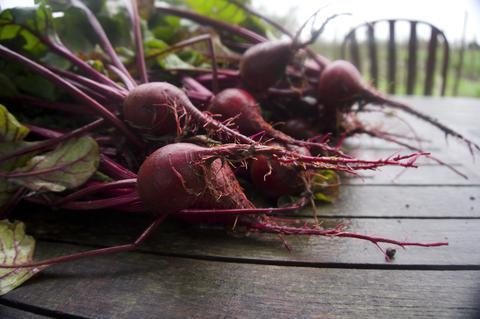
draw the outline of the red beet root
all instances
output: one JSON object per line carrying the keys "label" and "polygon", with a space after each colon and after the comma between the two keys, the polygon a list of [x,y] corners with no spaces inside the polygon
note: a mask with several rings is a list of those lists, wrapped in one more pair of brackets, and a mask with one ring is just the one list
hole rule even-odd
{"label": "red beet root", "polygon": [[366,88],[363,84],[361,75],[354,65],[346,61],[338,60],[327,65],[321,74],[318,84],[318,89],[321,100],[327,108],[333,107],[340,110],[344,110],[348,108],[364,94]]}
{"label": "red beet root", "polygon": [[294,118],[286,121],[278,126],[279,129],[286,134],[293,137],[297,139],[308,139],[317,134],[304,119],[300,118]]}
{"label": "red beet root", "polygon": [[178,88],[166,83],[159,89],[158,85],[147,84],[138,86],[130,92],[125,100],[123,109],[124,113],[124,118],[127,123],[145,133],[157,136],[161,136],[169,134],[175,134],[177,130],[175,115],[177,111],[174,105],[176,95],[172,95],[172,91],[171,87],[175,88],[174,91]]}
{"label": "red beet root", "polygon": [[261,116],[261,111],[259,106],[254,97],[244,90],[233,88],[224,90],[216,95],[208,109],[208,111],[215,115],[219,115],[219,120],[225,121],[231,118],[238,127],[239,131],[247,135],[253,135],[263,131],[268,135],[274,130],[272,126],[265,121]]}
{"label": "red beet root", "polygon": [[287,66],[296,50],[293,46],[291,40],[278,40],[274,41],[263,42],[249,48],[243,55],[240,62],[240,74],[242,79],[246,84],[250,88],[257,91],[263,91],[277,83],[284,75]]}
{"label": "red beet root", "polygon": [[205,160],[206,156],[211,156],[212,152],[205,148],[193,144],[183,143],[177,143],[165,146],[152,153],[144,162],[140,168],[138,175],[138,189],[141,200],[149,210],[157,214],[164,213],[175,213],[185,209],[194,208],[199,209],[206,208],[211,209],[252,208],[253,206],[243,193],[229,166],[223,165],[220,159]]}
{"label": "red beet root", "polygon": [[[278,161],[264,156],[257,156],[256,159],[251,161],[250,166],[250,174],[253,184],[267,196],[272,198],[276,198],[285,195],[295,195],[300,193],[305,190],[306,184],[305,175],[309,172],[298,168],[285,166]],[[310,152],[305,147],[295,147],[295,151],[300,154],[310,156]]]}

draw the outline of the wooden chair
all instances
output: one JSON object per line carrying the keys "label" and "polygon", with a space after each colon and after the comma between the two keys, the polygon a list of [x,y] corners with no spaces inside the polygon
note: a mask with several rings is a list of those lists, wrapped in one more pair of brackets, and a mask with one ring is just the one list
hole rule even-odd
{"label": "wooden chair", "polygon": [[363,24],[354,28],[346,35],[342,44],[341,53],[343,59],[347,59],[347,47],[349,47],[349,60],[356,65],[359,70],[362,71],[362,62],[366,60],[361,60],[359,46],[357,39],[357,33],[362,29],[366,29],[366,40],[368,48],[369,70],[371,80],[373,85],[377,86],[379,82],[379,64],[377,50],[377,42],[375,38],[375,31],[380,27],[384,27],[388,26],[389,34],[387,42],[387,70],[386,74],[387,78],[387,90],[389,94],[395,94],[398,81],[397,70],[397,56],[396,23],[409,23],[410,27],[410,34],[408,44],[408,52],[406,76],[406,94],[413,95],[417,77],[419,44],[417,26],[424,25],[430,28],[430,37],[427,47],[427,54],[425,62],[425,78],[423,91],[423,95],[430,96],[433,92],[435,77],[437,57],[437,49],[439,45],[443,45],[443,53],[441,69],[441,78],[440,95],[444,97],[447,81],[449,57],[449,44],[443,32],[428,22],[404,19],[386,20],[378,20]]}

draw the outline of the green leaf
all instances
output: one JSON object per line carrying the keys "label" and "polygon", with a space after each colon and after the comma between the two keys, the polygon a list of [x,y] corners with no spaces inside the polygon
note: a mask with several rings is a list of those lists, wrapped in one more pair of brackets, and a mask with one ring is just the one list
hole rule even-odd
{"label": "green leaf", "polygon": [[53,20],[50,8],[43,3],[29,7],[18,7],[5,10],[0,13],[0,41],[4,42],[8,42],[10,47],[12,47],[16,50],[20,50],[33,56],[41,56],[48,51],[46,47],[33,32],[49,38],[56,41],[58,40],[53,26]]}
{"label": "green leaf", "polygon": [[[21,167],[27,163],[29,159],[36,154],[28,154],[26,155],[20,156],[4,161],[0,163],[0,170],[3,172],[9,172],[18,167]],[[9,182],[4,178],[0,178],[0,208],[7,203],[10,198],[15,192],[19,187]],[[34,142],[29,142],[20,141],[16,142],[10,142],[0,143],[0,157],[2,157],[12,153],[24,147],[34,144]]]}
{"label": "green leaf", "polygon": [[96,172],[99,162],[99,149],[95,140],[90,137],[83,137],[73,139],[61,144],[55,150],[31,158],[25,166],[15,169],[11,173],[5,174],[7,181],[27,188],[36,192],[47,191],[60,192],[80,186],[84,183]]}
{"label": "green leaf", "polygon": [[[59,56],[49,53],[49,49],[40,41],[39,36],[45,37],[54,42],[60,43],[54,27],[54,22],[50,8],[43,3],[30,7],[23,7],[7,9],[0,12],[0,42],[12,49],[30,58],[41,61],[48,64],[65,69],[70,63],[65,59]],[[9,80],[7,90],[1,90],[0,95],[10,96],[15,95],[20,91],[50,100],[54,100],[58,95],[57,89],[53,84],[37,74],[15,63],[0,63],[0,72]],[[0,83],[6,82],[4,77]],[[13,84],[14,90],[11,89]]]}
{"label": "green leaf", "polygon": [[332,198],[329,196],[325,194],[318,192],[314,194],[314,198],[317,202],[318,201],[329,203],[332,203]]}
{"label": "green leaf", "polygon": [[168,55],[157,58],[157,61],[160,66],[165,69],[174,68],[192,68],[193,66],[187,63],[174,54],[168,54]]}
{"label": "green leaf", "polygon": [[[230,24],[240,25],[260,34],[264,34],[269,27],[262,20],[250,14],[227,0],[183,0],[182,2],[198,13],[215,19],[224,21]],[[248,6],[250,5],[250,1],[246,0],[240,0],[240,2]]]}
{"label": "green leaf", "polygon": [[[180,58],[177,54],[173,53],[168,53],[166,54],[162,54],[155,58],[157,64],[161,67],[165,69],[174,68],[190,68],[193,66]],[[145,34],[145,39],[144,43],[145,51],[145,55],[148,56],[161,52],[168,48],[168,44],[162,40],[155,38],[151,32],[147,31]]]}
{"label": "green leaf", "polygon": [[227,22],[231,24],[240,24],[246,19],[247,15],[243,10],[225,0],[184,0],[185,3],[192,9],[198,13],[213,18]]}
{"label": "green leaf", "polygon": [[168,43],[173,43],[177,42],[181,39],[181,35],[185,33],[181,29],[181,19],[178,17],[167,15],[162,14],[155,11],[148,21],[148,26],[153,34],[157,39],[161,39]]}
{"label": "green leaf", "polygon": [[[16,168],[24,166],[36,153],[30,153],[25,155],[15,157],[0,163],[0,170],[3,172],[10,172]],[[17,190],[18,186],[13,184],[9,182],[4,178],[0,178],[0,208],[7,203],[10,198]],[[0,143],[0,157],[3,157],[13,153],[21,149],[21,148],[28,147],[37,143],[35,142],[16,141],[18,142],[10,142]]]}
{"label": "green leaf", "polygon": [[[104,1],[89,1],[65,0],[66,1],[51,3],[54,9],[63,12],[63,16],[55,19],[55,25],[60,37],[67,47],[75,52],[81,52],[85,54],[92,52],[98,43],[98,39],[84,12],[85,5],[90,9],[104,29],[110,41],[115,48],[119,46],[131,47],[132,43],[131,29],[131,22],[124,1],[109,1],[107,6]],[[79,33],[78,30],[85,31]]]}
{"label": "green leaf", "polygon": [[[2,89],[0,89],[0,96],[16,96],[20,94],[32,95],[38,97],[51,101],[55,100],[60,96],[61,92],[52,82],[45,80],[45,78],[40,75],[29,70],[21,65],[0,60],[0,73],[4,79],[0,78],[0,84],[2,85]],[[3,88],[5,82],[5,91]]]}
{"label": "green leaf", "polygon": [[[17,156],[8,160],[0,162],[0,170],[10,172],[16,168],[21,167],[27,164],[30,159],[36,154],[34,153],[31,153],[20,156]],[[33,142],[17,141],[15,142],[8,142],[0,143],[0,157],[8,156],[9,155],[24,148],[32,146],[39,142]]]}
{"label": "green leaf", "polygon": [[[17,221],[12,223],[7,220],[0,220],[0,259],[3,264],[19,264],[31,262],[35,247],[35,240],[30,236],[26,235],[24,223]],[[41,267],[0,269],[0,295],[4,295],[24,282],[46,267],[45,266]]]}
{"label": "green leaf", "polygon": [[[0,157],[3,157],[16,151],[24,147],[34,144],[34,142],[24,142],[23,140],[30,130],[17,121],[17,119],[10,113],[9,113],[6,107],[0,104]],[[3,172],[9,172],[18,167],[24,166],[34,154],[28,154],[7,160],[0,163],[0,170]],[[10,183],[6,180],[0,177],[0,208],[6,203],[18,188],[17,186]]]}
{"label": "green leaf", "polygon": [[12,114],[8,112],[7,108],[0,103],[0,142],[14,142],[23,140],[25,136],[29,133],[29,129],[18,122],[16,118]]}
{"label": "green leaf", "polygon": [[314,175],[311,187],[314,194],[314,199],[322,202],[331,203],[335,201],[339,197],[339,193],[340,181],[339,177],[335,171],[331,170],[319,170]]}
{"label": "green leaf", "polygon": [[17,88],[29,95],[37,96],[38,97],[43,98],[49,101],[55,101],[58,95],[57,90],[54,84],[46,80],[38,74],[30,73],[29,72],[24,75],[17,74],[14,78]]}

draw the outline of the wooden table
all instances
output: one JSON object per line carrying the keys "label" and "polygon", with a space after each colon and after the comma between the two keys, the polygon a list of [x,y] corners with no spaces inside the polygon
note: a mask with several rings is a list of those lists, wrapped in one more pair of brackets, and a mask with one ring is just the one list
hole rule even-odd
{"label": "wooden table", "polygon": [[[449,247],[397,249],[395,260],[388,263],[373,244],[352,239],[305,237],[288,239],[293,251],[289,253],[275,236],[259,235],[240,236],[220,230],[199,229],[167,221],[154,236],[138,251],[82,260],[49,268],[33,279],[0,299],[0,318],[40,318],[47,316],[93,318],[318,318],[472,318],[480,313],[480,164],[474,162],[465,147],[450,139],[447,147],[441,133],[419,121],[412,121],[420,135],[436,141],[424,147],[470,176],[468,181],[429,160],[422,160],[420,168],[407,170],[398,176],[400,168],[384,168],[382,172],[368,173],[364,179],[345,177],[340,200],[334,205],[321,206],[320,211],[325,227],[345,223],[352,231],[414,241],[449,241]],[[32,210],[17,212],[16,217],[27,222],[27,231],[38,239],[37,259],[132,241],[149,222],[145,217],[98,213],[38,212]],[[409,98],[407,100],[480,143],[480,100],[444,98]],[[349,144],[352,149],[361,142],[363,148],[354,152],[360,156],[374,158],[390,155],[398,147],[369,139],[354,139]],[[403,129],[389,119],[387,129]]]}

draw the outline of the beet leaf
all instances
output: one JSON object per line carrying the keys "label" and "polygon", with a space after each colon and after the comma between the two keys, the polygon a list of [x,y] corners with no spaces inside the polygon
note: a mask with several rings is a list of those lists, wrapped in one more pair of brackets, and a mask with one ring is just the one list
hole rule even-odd
{"label": "beet leaf", "polygon": [[55,150],[31,158],[25,166],[16,169],[11,172],[7,173],[2,172],[4,178],[11,183],[22,186],[34,191],[47,191],[60,192],[80,186],[84,183],[96,172],[99,162],[99,149],[95,140],[90,137],[82,137],[69,140],[61,144]]}
{"label": "beet leaf", "polygon": [[[7,220],[0,220],[0,259],[3,264],[20,264],[30,262],[31,263],[35,247],[35,241],[33,237],[26,235],[24,223],[18,221],[10,222]],[[0,269],[0,295],[3,295],[14,289],[46,267],[42,266],[43,267],[24,268]]]}

